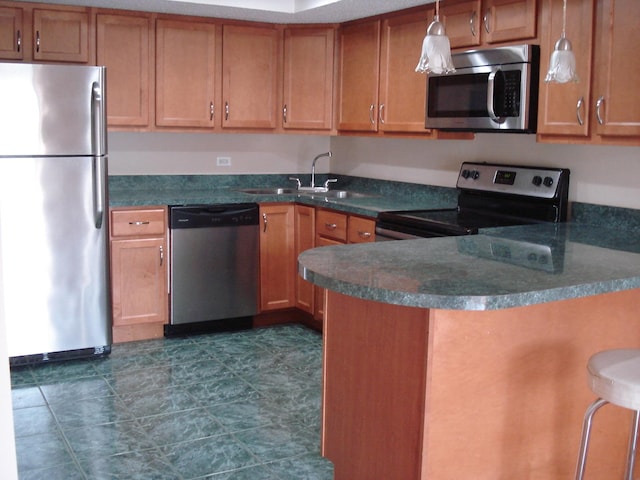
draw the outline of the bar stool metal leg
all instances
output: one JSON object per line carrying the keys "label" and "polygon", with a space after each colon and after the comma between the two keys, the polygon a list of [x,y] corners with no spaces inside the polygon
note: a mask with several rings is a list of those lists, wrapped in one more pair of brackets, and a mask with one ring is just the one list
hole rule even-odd
{"label": "bar stool metal leg", "polygon": [[[601,398],[597,398],[586,410],[582,429],[582,436],[577,466],[576,469],[575,480],[583,480],[585,466],[586,464],[586,456],[588,448],[591,426],[593,416],[598,409],[609,402]],[[635,448],[634,453],[635,455]]]}
{"label": "bar stool metal leg", "polygon": [[640,415],[640,411],[636,410],[635,409],[633,417],[633,422],[630,434],[629,442],[629,446],[626,471],[625,476],[625,480],[633,480],[633,474],[635,459],[639,423]]}

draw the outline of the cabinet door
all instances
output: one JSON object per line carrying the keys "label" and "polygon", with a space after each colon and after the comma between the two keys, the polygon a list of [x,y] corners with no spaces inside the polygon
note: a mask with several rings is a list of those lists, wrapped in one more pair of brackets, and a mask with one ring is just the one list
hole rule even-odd
{"label": "cabinet door", "polygon": [[113,310],[113,327],[144,323],[167,323],[167,313],[168,309],[166,280],[167,276],[165,257],[165,238],[147,238],[143,239],[133,239],[111,240],[111,266]]}
{"label": "cabinet door", "polygon": [[84,63],[89,63],[89,12],[40,9],[38,8],[33,10],[33,59],[37,61],[50,61]]}
{"label": "cabinet door", "polygon": [[[324,317],[324,302],[326,293],[325,289],[320,287],[314,286],[314,300],[315,304],[314,313],[314,318],[317,320],[323,321]],[[330,246],[335,245],[343,245],[344,242],[327,238],[326,237],[316,236],[316,247]]]}
{"label": "cabinet door", "polygon": [[4,7],[0,7],[0,58],[10,60],[21,60],[24,58],[23,43],[24,39],[23,12],[23,8]]}
{"label": "cabinet door", "polygon": [[289,204],[260,205],[260,213],[262,221],[260,232],[260,284],[261,288],[260,299],[261,311],[295,307],[295,289],[294,276],[295,272],[294,243],[294,204]]}
{"label": "cabinet door", "polygon": [[484,30],[483,34],[487,43],[494,43],[533,38],[536,36],[536,26],[537,22],[536,11],[536,0],[484,0],[483,26]]}
{"label": "cabinet door", "polygon": [[638,20],[640,16],[640,3],[636,0],[599,0],[597,6],[596,52],[594,70],[596,77],[593,100],[596,113],[596,133],[605,136],[640,136],[640,91],[638,87],[638,79],[640,75],[640,32],[638,28]]}
{"label": "cabinet door", "polygon": [[[379,78],[380,22],[374,21],[342,27],[339,31],[340,41],[339,113],[338,130],[365,131],[377,131],[377,114]],[[415,52],[419,52],[418,46]]]}
{"label": "cabinet door", "polygon": [[415,67],[418,61],[420,49],[425,35],[426,26],[433,16],[433,9],[420,12],[387,19],[382,22],[382,42],[380,66],[380,92],[378,117],[379,129],[383,131],[420,132],[425,132],[425,115],[427,76],[415,72]]}
{"label": "cabinet door", "polygon": [[302,129],[325,130],[331,129],[332,123],[334,44],[334,28],[285,28],[284,33],[284,63],[283,128],[288,129]]}
{"label": "cabinet door", "polygon": [[223,128],[267,128],[271,129],[276,128],[278,41],[278,32],[275,28],[265,27],[230,26],[226,24],[223,28]]}
{"label": "cabinet door", "polygon": [[[314,248],[315,244],[315,208],[301,205],[295,205],[295,259],[296,265],[299,254],[308,249]],[[294,272],[296,289],[296,307],[309,313],[314,313],[314,291],[313,284],[305,280],[296,271]]]}
{"label": "cabinet door", "polygon": [[540,92],[537,130],[539,134],[587,137],[589,133],[589,106],[591,95],[591,66],[593,35],[591,26],[593,22],[593,0],[567,0],[567,19],[566,34],[573,44],[579,81],[562,84],[543,82],[556,41],[560,38],[562,30],[562,3],[555,0],[544,0],[542,4],[540,84]]}
{"label": "cabinet door", "polygon": [[152,84],[150,48],[152,40],[149,15],[142,14],[134,16],[98,14],[96,18],[97,40],[97,65],[106,65],[108,73],[107,120],[109,126],[125,126],[144,127],[149,126],[150,98],[150,88]]}
{"label": "cabinet door", "polygon": [[481,43],[481,30],[482,26],[481,9],[481,0],[465,0],[443,3],[440,8],[440,20],[445,26],[446,33],[450,41],[451,49],[479,46]]}
{"label": "cabinet door", "polygon": [[156,25],[156,125],[161,126],[214,128],[215,50],[215,25],[210,23],[158,19]]}

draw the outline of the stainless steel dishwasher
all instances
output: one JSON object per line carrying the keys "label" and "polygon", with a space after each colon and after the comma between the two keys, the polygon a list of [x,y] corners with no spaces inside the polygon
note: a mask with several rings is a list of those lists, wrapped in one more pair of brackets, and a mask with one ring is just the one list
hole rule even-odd
{"label": "stainless steel dishwasher", "polygon": [[252,327],[252,316],[258,312],[259,248],[258,204],[253,203],[238,204],[195,205],[191,206],[170,206],[170,322],[165,329],[165,335],[181,334],[206,331],[234,330]]}

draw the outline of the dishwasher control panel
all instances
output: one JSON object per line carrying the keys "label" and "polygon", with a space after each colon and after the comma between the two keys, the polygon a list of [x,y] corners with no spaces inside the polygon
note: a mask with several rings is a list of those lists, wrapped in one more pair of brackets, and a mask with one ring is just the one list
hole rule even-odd
{"label": "dishwasher control panel", "polygon": [[171,229],[215,227],[247,225],[258,225],[259,221],[259,208],[257,203],[241,203],[239,204],[182,205],[178,206],[169,206],[169,221]]}

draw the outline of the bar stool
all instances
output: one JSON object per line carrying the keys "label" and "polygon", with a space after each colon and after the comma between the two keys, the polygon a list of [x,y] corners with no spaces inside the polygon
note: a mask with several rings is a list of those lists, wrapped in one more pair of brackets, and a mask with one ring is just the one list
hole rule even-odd
{"label": "bar stool", "polygon": [[575,478],[577,480],[583,479],[592,419],[596,411],[605,404],[609,403],[635,411],[629,441],[625,480],[632,480],[635,459],[640,412],[640,349],[614,349],[600,352],[595,354],[589,359],[587,367],[588,373],[588,384],[591,390],[599,397],[586,409],[582,431],[582,436]]}

